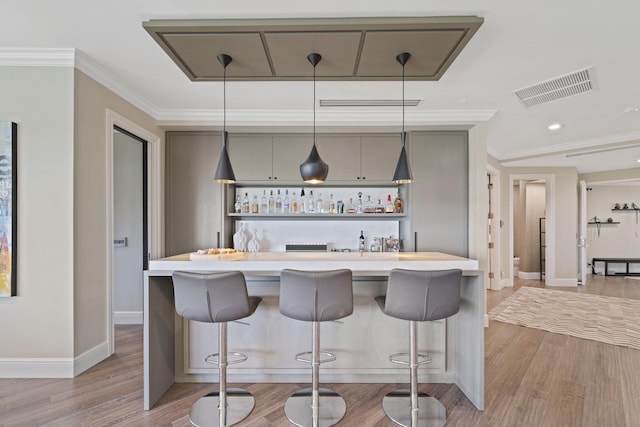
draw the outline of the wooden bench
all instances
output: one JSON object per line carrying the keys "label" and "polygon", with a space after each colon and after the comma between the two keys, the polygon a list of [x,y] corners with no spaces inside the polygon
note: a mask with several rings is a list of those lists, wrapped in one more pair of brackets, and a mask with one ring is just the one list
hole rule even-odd
{"label": "wooden bench", "polygon": [[[607,276],[623,275],[626,276],[640,276],[640,272],[630,272],[629,269],[630,264],[640,264],[640,258],[596,258],[594,257],[591,264],[592,268],[592,274],[596,274],[595,269],[595,264],[598,262],[604,262],[604,275]],[[626,271],[624,272],[613,273],[609,274],[609,264],[626,264]]]}

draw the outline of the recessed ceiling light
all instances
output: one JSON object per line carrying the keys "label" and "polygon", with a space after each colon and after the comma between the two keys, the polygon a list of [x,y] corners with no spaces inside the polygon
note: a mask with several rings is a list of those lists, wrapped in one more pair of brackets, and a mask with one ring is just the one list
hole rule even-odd
{"label": "recessed ceiling light", "polygon": [[558,130],[562,128],[562,124],[558,123],[553,123],[549,125],[548,128],[550,131],[554,131]]}
{"label": "recessed ceiling light", "polygon": [[640,159],[638,159],[637,162],[640,163]]}
{"label": "recessed ceiling light", "polygon": [[632,107],[629,107],[624,109],[623,112],[626,113],[636,112],[640,112],[640,107],[636,106]]}

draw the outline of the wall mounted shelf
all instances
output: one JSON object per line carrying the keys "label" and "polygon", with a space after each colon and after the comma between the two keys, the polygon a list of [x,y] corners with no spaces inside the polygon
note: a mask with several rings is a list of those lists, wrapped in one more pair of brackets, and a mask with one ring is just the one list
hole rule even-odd
{"label": "wall mounted shelf", "polygon": [[272,214],[231,213],[227,213],[229,217],[244,219],[266,219],[264,220],[274,219],[278,220],[283,218],[290,219],[324,219],[339,220],[374,220],[395,219],[407,217],[405,213],[393,214],[389,213],[385,214],[384,213],[348,214],[315,213],[280,214],[276,213]]}

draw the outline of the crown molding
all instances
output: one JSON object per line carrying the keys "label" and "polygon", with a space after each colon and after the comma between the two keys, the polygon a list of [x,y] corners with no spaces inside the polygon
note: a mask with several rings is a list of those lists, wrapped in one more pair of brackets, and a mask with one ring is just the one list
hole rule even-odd
{"label": "crown molding", "polygon": [[8,66],[61,67],[73,67],[75,60],[75,48],[18,48],[4,47],[0,49],[0,66]]}
{"label": "crown molding", "polygon": [[[313,122],[313,110],[227,110],[227,125],[233,126],[270,125],[276,126],[287,125],[307,125]],[[402,112],[397,110],[346,110],[341,108],[331,111],[321,111],[316,113],[316,122],[325,125],[374,125],[378,126],[397,125],[402,122]],[[465,124],[489,121],[495,114],[496,110],[469,110],[465,111],[447,110],[416,110],[414,111],[405,111],[405,123],[409,125],[446,124]],[[162,110],[155,118],[163,125],[179,125],[184,124],[217,125],[222,123],[222,110]]]}
{"label": "crown molding", "polygon": [[636,140],[640,140],[640,132],[632,132],[630,133],[612,135],[565,143],[564,144],[554,145],[552,150],[544,147],[530,150],[523,150],[511,152],[504,152],[497,155],[491,154],[497,159],[502,162],[509,161],[522,160],[526,158],[533,158],[565,153],[571,151],[591,149],[613,144],[619,144]]}

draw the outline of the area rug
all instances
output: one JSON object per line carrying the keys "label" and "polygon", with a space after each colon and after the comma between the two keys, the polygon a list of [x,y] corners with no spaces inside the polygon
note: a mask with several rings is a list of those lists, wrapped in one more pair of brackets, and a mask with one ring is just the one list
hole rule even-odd
{"label": "area rug", "polygon": [[640,350],[640,301],[620,298],[528,287],[522,287],[501,303],[489,313],[491,319],[504,322],[606,343]]}

